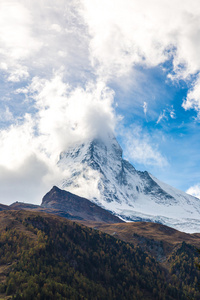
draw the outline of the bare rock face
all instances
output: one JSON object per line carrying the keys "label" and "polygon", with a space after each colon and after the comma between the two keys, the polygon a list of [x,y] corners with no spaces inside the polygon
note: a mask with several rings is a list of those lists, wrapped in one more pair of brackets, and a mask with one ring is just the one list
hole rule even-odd
{"label": "bare rock face", "polygon": [[43,197],[41,207],[46,208],[58,210],[65,212],[73,216],[73,219],[84,220],[89,220],[98,222],[115,223],[124,222],[116,216],[113,215],[109,212],[100,207],[88,200],[84,198],[75,195],[69,192],[62,190],[55,186]]}
{"label": "bare rock face", "polygon": [[105,139],[94,139],[84,143],[76,144],[60,154],[60,158],[58,162],[58,166],[69,175],[65,176],[58,186],[62,189],[67,190],[74,194],[90,199],[94,203],[122,218],[128,221],[150,221],[164,224],[186,232],[200,232],[200,200],[174,188],[162,182],[146,171],[144,172],[137,171],[128,161],[123,159],[122,150],[113,134],[109,133]]}

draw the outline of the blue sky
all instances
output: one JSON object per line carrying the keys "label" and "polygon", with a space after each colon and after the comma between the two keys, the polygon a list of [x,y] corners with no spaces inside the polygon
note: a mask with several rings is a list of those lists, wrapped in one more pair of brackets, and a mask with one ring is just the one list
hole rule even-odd
{"label": "blue sky", "polygon": [[[117,109],[118,113],[124,116],[124,127],[134,131],[134,127],[139,127],[141,135],[146,135],[150,144],[158,150],[166,160],[166,164],[157,165],[156,162],[150,163],[144,158],[138,161],[138,158],[131,157],[131,153],[128,153],[128,148],[125,153],[127,157],[138,170],[147,170],[165,182],[180,189],[185,191],[195,184],[199,182],[199,168],[200,154],[199,149],[200,145],[199,134],[199,121],[195,110],[186,111],[182,106],[184,99],[186,99],[190,83],[181,82],[172,84],[170,80],[166,81],[166,74],[158,69],[145,71],[147,77],[145,82],[140,83],[143,87],[143,91],[136,91],[134,88],[124,95],[127,100],[123,101],[124,93],[120,91],[116,93],[116,97],[120,103]],[[126,150],[126,141],[121,134],[119,139],[125,150]],[[132,99],[137,97],[137,105]],[[144,102],[146,102],[146,112],[144,112]]]}
{"label": "blue sky", "polygon": [[124,151],[124,155],[138,170],[147,170],[159,179],[175,187],[200,197],[200,151],[199,127],[200,115],[200,9],[198,0],[176,0],[172,3],[165,0],[148,1],[126,0],[94,1],[84,0],[61,0],[56,4],[51,0],[33,2],[22,0],[0,0],[0,7],[0,196],[0,203],[10,203],[17,201],[40,203],[43,195],[65,175],[55,166],[60,152],[76,142],[90,139],[104,131],[113,129]]}

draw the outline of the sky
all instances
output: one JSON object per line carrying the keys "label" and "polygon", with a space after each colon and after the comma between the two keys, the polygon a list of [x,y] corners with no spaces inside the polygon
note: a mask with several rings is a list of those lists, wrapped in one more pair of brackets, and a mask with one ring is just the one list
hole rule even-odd
{"label": "sky", "polygon": [[200,198],[200,141],[199,137],[200,119],[200,6],[198,0],[176,0],[172,1],[160,0],[100,0],[34,0],[0,0],[0,203],[10,204],[16,201],[21,201],[40,204],[43,195],[62,179],[64,175],[57,167],[60,152],[66,149],[74,143],[90,139],[107,130],[113,130],[123,150],[124,158],[128,160],[140,171],[147,170],[160,180]]}

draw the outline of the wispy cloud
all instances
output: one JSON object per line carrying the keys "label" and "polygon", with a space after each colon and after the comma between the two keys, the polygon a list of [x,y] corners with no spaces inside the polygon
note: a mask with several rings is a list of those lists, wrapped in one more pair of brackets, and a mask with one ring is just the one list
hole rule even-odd
{"label": "wispy cloud", "polygon": [[144,112],[145,116],[146,119],[148,105],[147,102],[144,102],[143,107]]}
{"label": "wispy cloud", "polygon": [[186,98],[183,103],[182,105],[185,110],[194,109],[198,112],[198,119],[200,119],[200,73],[197,77],[196,81],[193,84],[193,85],[189,91]]}
{"label": "wispy cloud", "polygon": [[169,112],[171,119],[176,119],[176,114],[174,109],[172,105],[171,109],[169,109]]}
{"label": "wispy cloud", "polygon": [[168,118],[166,116],[166,112],[164,109],[163,111],[159,116],[157,121],[156,124],[159,124],[161,121],[162,120],[165,118]]}
{"label": "wispy cloud", "polygon": [[176,119],[176,114],[174,109],[172,105],[171,107],[168,107],[161,112],[156,122],[156,124],[158,124],[162,121],[164,120],[168,120],[169,118],[174,119]]}
{"label": "wispy cloud", "polygon": [[123,138],[124,148],[124,156],[128,159],[134,163],[146,165],[144,166],[156,166],[161,168],[166,166],[168,165],[168,161],[167,160],[162,154],[159,150],[157,145],[148,133],[143,130],[140,126],[136,125],[132,125],[129,129],[123,129],[120,133],[120,134]]}

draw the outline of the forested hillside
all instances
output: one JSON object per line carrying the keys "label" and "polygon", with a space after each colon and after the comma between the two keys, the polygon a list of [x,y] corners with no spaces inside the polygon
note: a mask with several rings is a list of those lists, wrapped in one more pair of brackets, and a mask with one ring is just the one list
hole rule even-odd
{"label": "forested hillside", "polygon": [[[194,299],[199,299],[200,295],[192,281],[196,281],[197,272],[190,277],[190,270],[193,263],[193,257],[187,267],[188,258],[184,252],[187,247],[191,250],[190,246],[184,245],[185,249],[171,258],[174,268],[170,275],[150,256],[134,245],[126,243],[111,236],[56,216],[33,212],[23,211],[5,211],[0,213],[0,291],[3,297],[11,295],[13,299],[49,299],[133,299],[137,300],[176,299],[188,299],[188,296]],[[178,269],[187,271],[186,278],[183,271],[176,274],[178,265],[182,267]]]}

